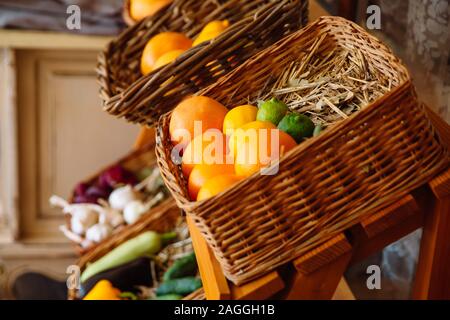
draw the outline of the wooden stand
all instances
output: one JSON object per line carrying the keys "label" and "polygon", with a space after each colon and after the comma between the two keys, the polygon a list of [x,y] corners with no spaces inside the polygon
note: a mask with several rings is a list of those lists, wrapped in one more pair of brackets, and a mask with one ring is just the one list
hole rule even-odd
{"label": "wooden stand", "polygon": [[450,168],[446,172],[431,181],[428,186],[406,196],[397,203],[382,211],[369,217],[356,226],[330,240],[317,248],[294,260],[291,264],[249,283],[239,287],[232,284],[226,280],[217,261],[197,229],[188,218],[189,226],[194,247],[197,257],[207,299],[306,299],[331,299],[347,267],[362,260],[419,228],[424,227],[419,260],[412,299],[450,299],[450,243],[447,238],[450,231]]}
{"label": "wooden stand", "polygon": [[[226,280],[216,259],[200,233],[188,216],[187,220],[198,262],[206,298],[211,300],[228,299],[331,299],[347,267],[364,259],[419,228],[423,228],[419,260],[412,295],[412,299],[450,299],[450,242],[448,238],[450,231],[450,167],[433,179],[426,185],[405,196],[398,202],[379,212],[368,217],[357,225],[336,236],[327,242],[294,260],[289,264],[258,279],[241,286],[236,286]],[[429,115],[445,144],[450,148],[450,127],[429,109]],[[152,131],[143,131],[135,147],[147,142]]]}

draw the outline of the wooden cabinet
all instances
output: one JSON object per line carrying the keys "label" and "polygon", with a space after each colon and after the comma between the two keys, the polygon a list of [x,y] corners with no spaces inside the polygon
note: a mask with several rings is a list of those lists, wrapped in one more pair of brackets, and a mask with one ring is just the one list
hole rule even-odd
{"label": "wooden cabinet", "polygon": [[[26,265],[39,265],[39,260],[63,272],[61,260],[75,259],[71,246],[58,230],[58,226],[64,222],[61,211],[48,206],[48,199],[53,193],[67,197],[75,184],[80,180],[93,174],[99,169],[121,156],[131,148],[138,132],[138,127],[112,117],[102,111],[95,74],[97,53],[109,38],[15,31],[0,31],[0,260],[7,261],[7,266],[17,266],[20,259]],[[49,256],[52,262],[48,263]]]}

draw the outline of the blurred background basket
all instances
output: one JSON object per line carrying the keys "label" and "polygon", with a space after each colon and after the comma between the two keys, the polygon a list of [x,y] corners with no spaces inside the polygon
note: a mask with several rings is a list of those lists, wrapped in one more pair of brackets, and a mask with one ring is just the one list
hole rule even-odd
{"label": "blurred background basket", "polygon": [[[135,173],[140,171],[141,169],[146,168],[156,167],[156,158],[154,150],[155,146],[153,142],[138,149],[132,151],[124,157],[100,170],[94,175],[82,182],[91,185],[95,184],[101,174],[110,168],[118,165],[131,172]],[[159,204],[152,208],[146,213],[139,218],[138,222],[147,218],[147,215],[151,215],[154,210],[157,210],[158,206],[167,203],[173,203],[174,201],[170,196],[169,199],[165,199]],[[74,242],[76,252],[81,255],[95,248],[98,244],[94,244],[88,247],[83,247],[79,244]],[[71,229],[70,222],[70,214],[66,214],[66,225],[69,230]],[[129,225],[123,225],[112,232],[114,232],[129,227]],[[75,189],[69,201],[70,203],[74,203],[75,193]]]}
{"label": "blurred background basket", "polygon": [[[152,125],[158,120],[159,116],[167,112],[186,95],[194,93],[212,83],[257,52],[306,24],[308,13],[308,2],[304,0],[221,0],[175,0],[171,5],[129,28],[107,46],[106,50],[98,56],[97,77],[101,87],[100,91],[105,110],[111,114],[131,121]],[[220,36],[188,50],[174,61],[144,76],[140,73],[140,62],[141,54],[147,42],[158,33],[165,31],[180,32],[191,38],[195,37],[208,22],[228,19],[231,25]]]}
{"label": "blurred background basket", "polygon": [[393,89],[348,118],[333,125],[320,135],[303,142],[280,159],[277,175],[255,174],[222,193],[201,202],[190,202],[186,184],[180,167],[171,162],[172,145],[169,134],[170,112],[160,118],[156,151],[163,178],[179,205],[193,220],[214,252],[227,278],[236,284],[245,283],[295,258],[359,222],[363,217],[387,206],[426,182],[449,163],[449,154],[442,144],[422,106],[418,101],[406,69],[386,46],[355,24],[341,18],[323,17],[296,33],[287,37],[256,55],[222,79],[198,93],[217,100],[228,107],[255,102],[269,83],[276,81],[282,71],[294,61],[298,61],[309,54],[313,45],[325,56],[335,47],[361,50],[367,69],[390,81]]}
{"label": "blurred background basket", "polygon": [[[81,272],[86,268],[87,264],[91,263],[99,259],[112,250],[126,241],[131,239],[146,231],[155,231],[161,233],[170,232],[179,221],[181,217],[179,209],[174,201],[167,201],[152,210],[151,212],[134,224],[127,227],[96,246],[84,254],[77,263]],[[204,296],[203,289],[199,289],[184,298],[188,300],[203,300]],[[69,289],[68,294],[69,299],[78,299],[78,290],[74,289]]]}

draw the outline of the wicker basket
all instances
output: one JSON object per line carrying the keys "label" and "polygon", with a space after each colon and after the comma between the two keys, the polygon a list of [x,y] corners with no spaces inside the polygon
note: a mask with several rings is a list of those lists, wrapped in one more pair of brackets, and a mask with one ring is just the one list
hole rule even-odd
{"label": "wicker basket", "polygon": [[[126,169],[132,172],[136,172],[146,167],[156,166],[156,158],[154,150],[155,146],[154,144],[149,144],[145,146],[136,150],[132,151],[127,155],[121,159],[112,164],[111,164],[99,171],[94,175],[82,182],[90,184],[94,183],[103,172],[110,167],[117,165],[120,165]],[[89,247],[83,247],[76,243],[75,249],[79,255],[85,254],[85,253],[99,245],[100,244],[95,244]],[[70,214],[67,214],[65,219],[67,227],[70,229]],[[154,209],[158,207],[158,204],[157,206],[149,210],[149,212],[140,217],[140,220],[146,219],[146,215],[150,214]],[[73,191],[71,199],[68,201],[73,202],[75,191]],[[130,226],[123,226],[118,229],[128,228]],[[173,199],[168,199],[164,201],[173,202]]]}
{"label": "wicker basket", "polygon": [[[127,228],[120,231],[90,250],[81,257],[77,263],[80,268],[80,271],[83,271],[88,263],[94,262],[124,242],[137,236],[143,232],[149,230],[157,231],[161,233],[170,231],[173,228],[180,216],[180,211],[174,201],[166,201],[155,209],[143,219],[142,219]],[[184,298],[188,300],[195,300],[204,299],[203,289],[200,289]],[[69,289],[68,295],[69,299],[78,299],[78,293],[76,289]]]}
{"label": "wicker basket", "polygon": [[406,69],[388,48],[355,24],[338,17],[322,17],[302,30],[289,36],[258,54],[218,82],[198,93],[218,100],[228,107],[255,102],[259,92],[291,62],[305,56],[313,41],[319,37],[325,36],[320,48],[325,55],[334,46],[356,47],[362,50],[366,61],[373,72],[381,73],[392,80],[393,89],[360,111],[330,127],[319,136],[303,142],[280,159],[278,175],[271,176],[255,174],[226,191],[204,201],[190,202],[181,169],[170,161],[170,155],[172,147],[168,130],[171,113],[162,116],[159,123],[156,152],[163,177],[181,209],[190,215],[212,249],[228,279],[238,285],[257,277],[289,261],[324,242],[340,232],[358,223],[364,215],[368,215],[389,205],[426,181],[444,167],[449,161],[449,154],[441,144],[422,106],[418,102]]}
{"label": "wicker basket", "polygon": [[[98,80],[101,87],[100,93],[106,111],[118,117],[124,117],[129,121],[143,123],[150,125],[156,123],[160,116],[168,111],[186,95],[196,92],[217,80],[256,52],[272,44],[287,34],[306,24],[307,20],[307,1],[301,0],[175,0],[172,5],[150,17],[143,20],[128,29],[108,45],[105,51],[99,55],[97,71]],[[141,54],[148,40],[160,32],[169,30],[183,33],[193,39],[209,21],[228,19],[232,25],[217,38],[199,45],[187,51],[173,62],[145,76],[140,74],[140,62]]]}

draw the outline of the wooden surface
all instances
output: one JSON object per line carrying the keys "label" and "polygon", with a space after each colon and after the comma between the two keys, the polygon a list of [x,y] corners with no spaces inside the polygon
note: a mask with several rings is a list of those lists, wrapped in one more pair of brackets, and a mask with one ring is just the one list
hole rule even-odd
{"label": "wooden surface", "polygon": [[85,50],[102,50],[104,46],[113,38],[105,36],[80,35],[58,32],[43,31],[23,30],[16,30],[0,29],[0,46],[5,47],[19,49],[62,49]]}
{"label": "wooden surface", "polygon": [[413,293],[413,298],[418,299],[450,299],[450,243],[449,239],[450,229],[450,168],[447,171],[430,182],[430,188],[433,192],[434,196],[430,196],[429,204],[430,210],[425,216],[423,231]]}
{"label": "wooden surface", "polygon": [[16,107],[17,94],[16,73],[15,67],[16,63],[15,55],[13,50],[6,48],[0,48],[0,158],[0,243],[11,243],[19,237],[19,210],[18,206],[19,188],[19,177],[18,130],[17,117],[18,111]]}
{"label": "wooden surface", "polygon": [[241,286],[235,286],[231,284],[230,286],[232,294],[231,297],[236,300],[263,300],[271,298],[275,294],[280,291],[285,287],[285,284],[277,271],[273,271],[268,274],[254,281],[248,283]]}
{"label": "wooden surface", "polygon": [[[344,273],[347,268],[351,258],[351,252],[348,252],[335,259],[327,265],[320,268],[315,271],[306,274],[299,271],[296,272],[290,289],[284,299],[289,300],[328,300],[332,298],[335,293]],[[294,260],[294,264],[298,264],[298,261]]]}
{"label": "wooden surface", "polygon": [[[430,188],[430,195],[423,202],[428,209],[425,216],[421,245],[412,297],[415,299],[450,299],[450,243],[449,239],[450,229],[450,168],[446,172],[432,180],[429,184]],[[427,112],[443,143],[450,149],[450,126],[433,111],[427,107]]]}
{"label": "wooden surface", "polygon": [[414,214],[419,212],[419,207],[416,201],[412,195],[408,194],[404,198],[385,209],[370,216],[363,220],[361,224],[368,238],[371,238],[387,229],[396,225],[403,222],[406,218]]}
{"label": "wooden surface", "polygon": [[321,16],[325,16],[330,15],[328,11],[327,11],[315,0],[309,0],[309,21],[312,21],[316,19]]}
{"label": "wooden surface", "polygon": [[134,144],[134,148],[139,148],[146,145],[146,144],[155,142],[155,130],[154,128],[140,127],[138,136]]}
{"label": "wooden surface", "polygon": [[209,300],[216,300],[231,299],[231,292],[228,283],[221,270],[219,265],[210,249],[191,219],[187,216],[187,221],[194,249],[196,254],[199,270],[202,280],[206,298]]}
{"label": "wooden surface", "polygon": [[51,195],[56,194],[67,198],[77,183],[122,156],[129,151],[138,131],[137,127],[111,117],[101,110],[95,74],[96,52],[91,51],[39,50],[20,50],[15,53],[17,72],[17,103],[19,127],[19,139],[18,143],[20,158],[19,166],[20,178],[20,230],[21,240],[34,241],[42,243],[67,242],[57,226],[64,223],[64,217],[59,208],[52,208],[48,201]]}
{"label": "wooden surface", "polygon": [[293,264],[296,269],[302,273],[306,274],[311,273],[331,263],[339,258],[343,255],[350,252],[352,248],[350,244],[344,234],[341,233],[339,234],[323,244],[294,260]]}

